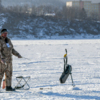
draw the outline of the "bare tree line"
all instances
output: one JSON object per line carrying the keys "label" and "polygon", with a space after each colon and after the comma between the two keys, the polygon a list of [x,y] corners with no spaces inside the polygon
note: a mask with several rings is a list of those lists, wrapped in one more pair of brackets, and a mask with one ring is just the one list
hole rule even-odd
{"label": "bare tree line", "polygon": [[83,20],[87,20],[85,19],[92,20],[100,20],[99,17],[100,17],[97,13],[93,12],[91,12],[91,16],[89,17],[88,17],[86,12],[85,9],[80,9],[77,7],[65,7],[67,6],[60,7],[56,7],[52,5],[46,5],[48,6],[44,5],[36,6],[32,5],[31,7],[27,4],[23,6],[17,6],[19,5],[15,6],[10,6],[6,8],[5,8],[1,6],[0,7],[0,12],[14,13],[12,12],[19,14],[21,13],[26,14],[30,16],[31,15],[41,16],[45,16],[46,13],[55,13],[55,16],[53,17],[58,18],[70,20],[76,20],[74,19]]}

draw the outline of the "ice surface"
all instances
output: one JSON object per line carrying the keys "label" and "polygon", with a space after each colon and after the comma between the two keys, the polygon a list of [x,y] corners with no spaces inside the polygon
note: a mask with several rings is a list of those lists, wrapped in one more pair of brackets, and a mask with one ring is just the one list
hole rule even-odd
{"label": "ice surface", "polygon": [[[25,90],[27,91],[22,90],[14,92],[0,93],[0,99],[3,100],[100,100],[100,40],[98,39],[91,40],[93,39],[89,40],[28,40],[13,40],[14,48],[25,58],[19,59],[17,57],[13,56],[13,75],[12,84],[13,88],[17,83],[16,78],[18,76],[30,76],[31,78],[29,82],[28,82],[30,86],[30,90]],[[69,77],[65,84],[60,84],[59,79],[63,70],[63,57],[65,53],[65,48],[67,49],[68,53],[68,63],[73,66],[72,67],[72,73],[74,82],[76,86],[73,88],[71,81],[71,77],[69,75]],[[49,88],[47,89],[39,90],[41,89],[39,88]],[[51,88],[53,89],[48,89]]]}

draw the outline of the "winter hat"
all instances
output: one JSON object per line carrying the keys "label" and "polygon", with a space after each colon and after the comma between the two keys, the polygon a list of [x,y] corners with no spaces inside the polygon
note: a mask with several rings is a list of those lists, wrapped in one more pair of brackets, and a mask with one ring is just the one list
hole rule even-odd
{"label": "winter hat", "polygon": [[6,30],[8,29],[2,29],[1,32],[1,34],[8,31]]}

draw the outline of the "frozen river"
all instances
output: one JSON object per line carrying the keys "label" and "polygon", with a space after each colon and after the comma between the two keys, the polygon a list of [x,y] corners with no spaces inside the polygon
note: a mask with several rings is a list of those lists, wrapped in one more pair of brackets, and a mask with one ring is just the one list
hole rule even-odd
{"label": "frozen river", "polygon": [[[31,78],[29,82],[27,83],[31,86],[29,90],[19,90],[15,92],[8,92],[0,93],[0,100],[50,100],[100,100],[100,40],[98,39],[93,39],[95,40],[89,39],[91,40],[13,40],[12,42],[14,46],[15,49],[25,58],[19,59],[17,57],[13,56],[13,80],[12,84],[13,88],[17,83],[16,78],[18,76],[30,76]],[[60,84],[59,79],[60,76],[63,71],[63,57],[65,53],[65,48],[67,49],[68,53],[68,64],[72,65],[72,73],[74,82],[76,86],[73,88],[71,84],[71,78],[69,77],[65,84]],[[45,88],[44,90],[40,90],[40,88]],[[27,58],[29,59],[24,59]]]}

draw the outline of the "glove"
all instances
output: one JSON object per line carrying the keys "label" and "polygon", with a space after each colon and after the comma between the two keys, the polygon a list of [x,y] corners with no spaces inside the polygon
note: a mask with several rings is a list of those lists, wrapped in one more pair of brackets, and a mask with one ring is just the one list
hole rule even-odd
{"label": "glove", "polygon": [[18,55],[18,58],[22,58],[22,56],[20,55]]}

